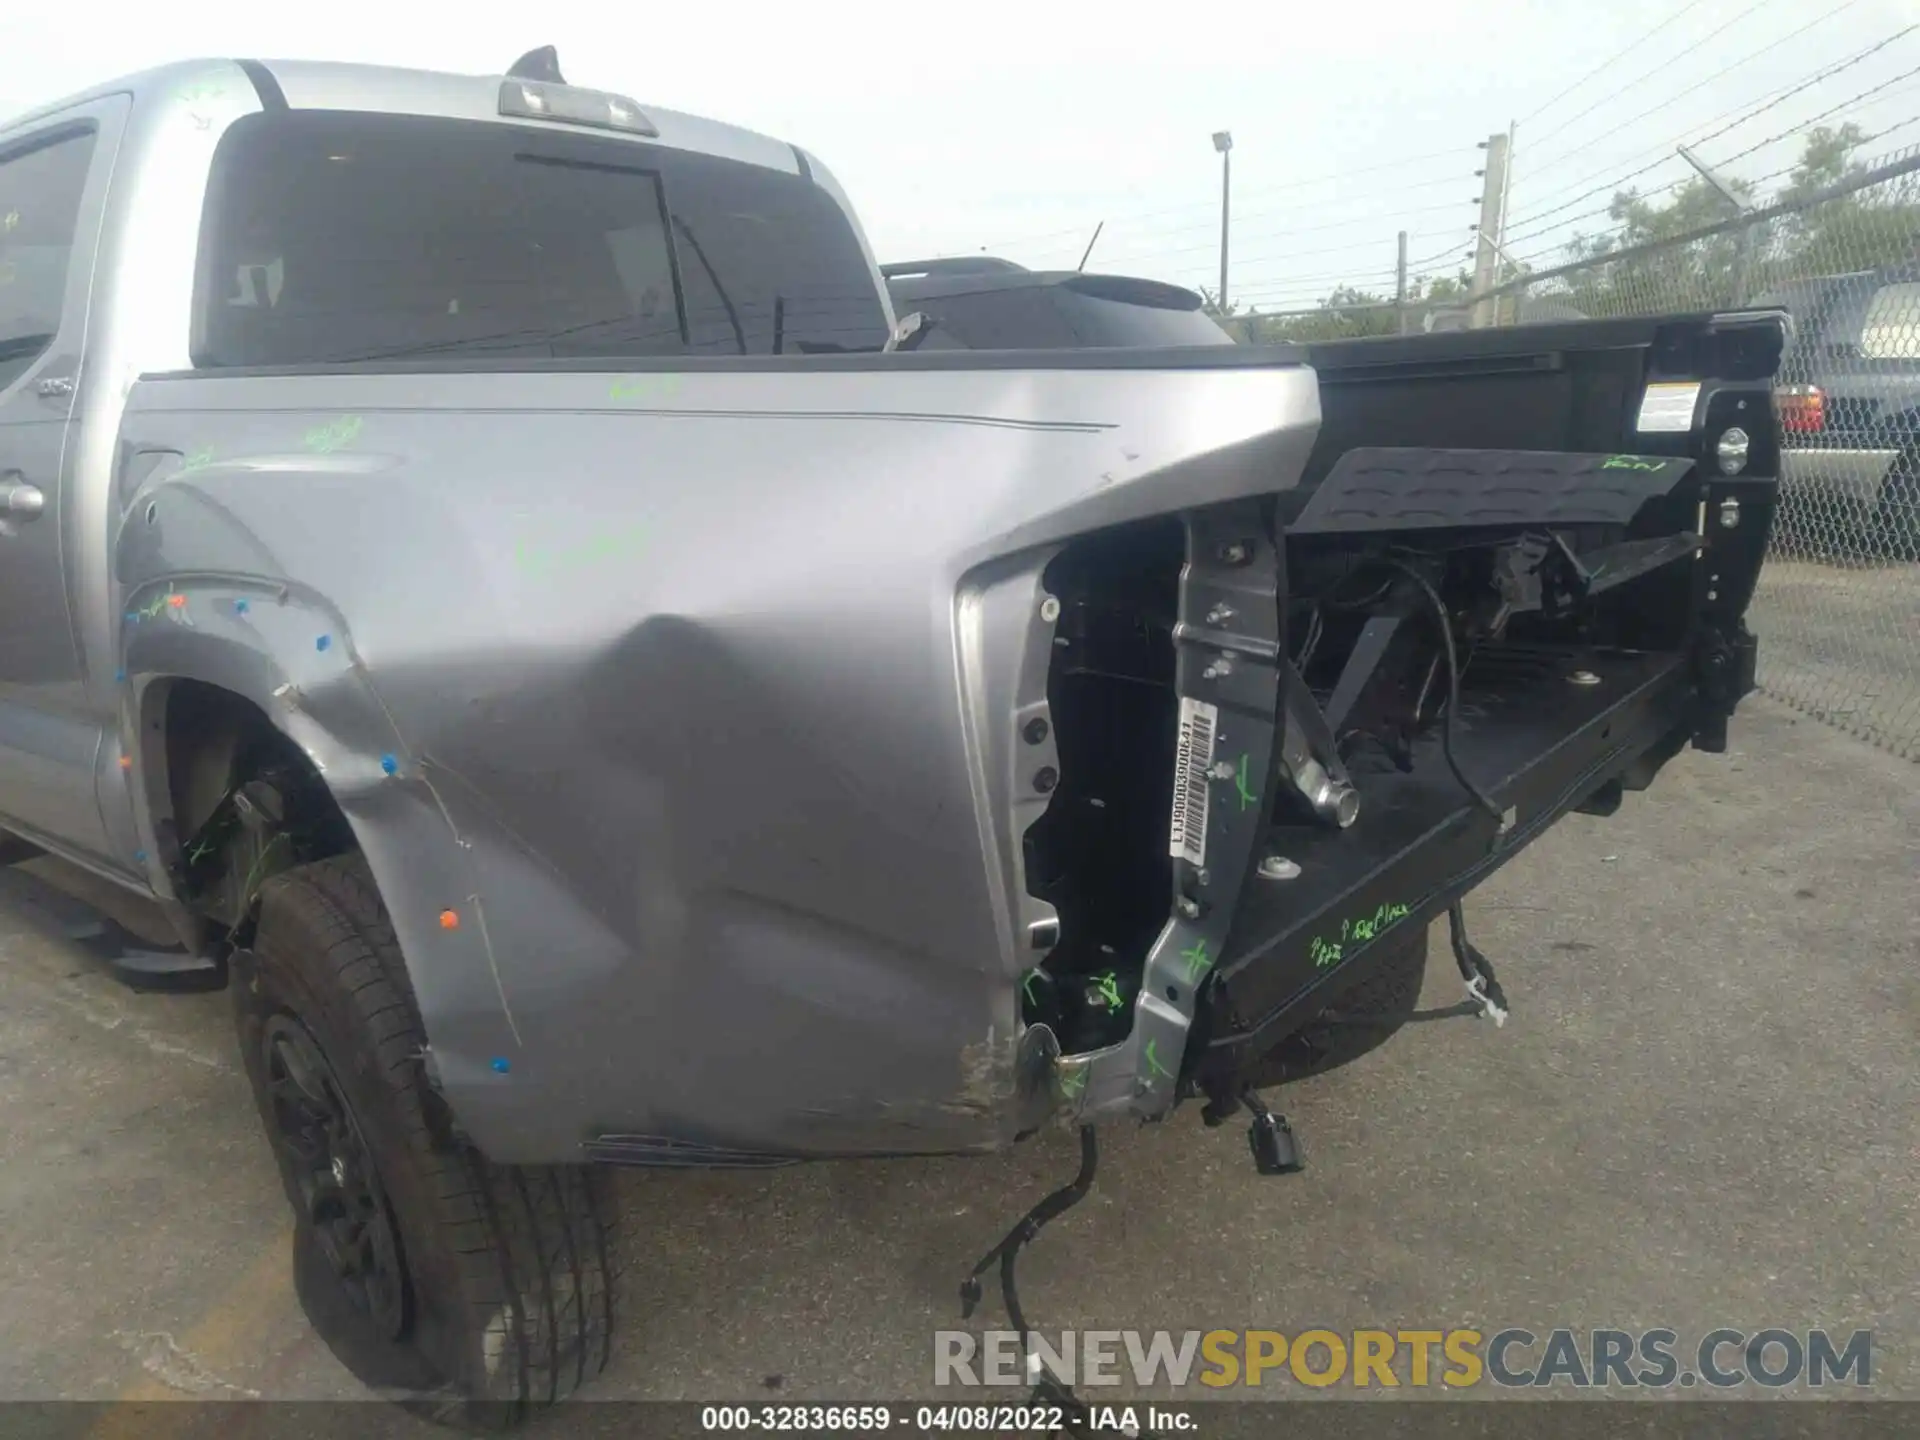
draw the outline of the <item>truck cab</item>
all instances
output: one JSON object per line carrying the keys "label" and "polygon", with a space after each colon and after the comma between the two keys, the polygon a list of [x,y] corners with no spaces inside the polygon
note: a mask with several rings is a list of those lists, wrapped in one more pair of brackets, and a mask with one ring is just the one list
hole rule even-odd
{"label": "truck cab", "polygon": [[[830,171],[801,149],[736,127],[537,79],[451,77],[359,65],[212,59],[172,64],[51,105],[0,126],[0,613],[34,620],[0,628],[0,827],[132,889],[152,889],[114,725],[125,687],[115,643],[123,607],[104,537],[117,526],[116,443],[128,393],[141,373],[218,373],[402,355],[484,358],[845,353],[884,345],[893,317],[861,229]],[[516,143],[529,129],[544,133],[556,158],[568,147],[632,165],[630,186],[600,184],[607,172],[516,161]],[[382,216],[378,230],[342,234],[341,205]],[[538,273],[514,257],[515,246],[540,249]],[[491,223],[461,223],[476,205]]]}

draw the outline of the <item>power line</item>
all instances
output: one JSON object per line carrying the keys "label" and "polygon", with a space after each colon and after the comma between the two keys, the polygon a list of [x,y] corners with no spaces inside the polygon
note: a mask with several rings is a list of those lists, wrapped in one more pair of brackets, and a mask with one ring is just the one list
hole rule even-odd
{"label": "power line", "polygon": [[1357,287],[1391,282],[1396,277],[1393,269],[1376,269],[1368,271],[1342,271],[1319,276],[1294,277],[1251,285],[1235,282],[1235,294],[1261,297],[1271,302],[1286,298],[1312,298],[1331,288]]}
{"label": "power line", "polygon": [[[1620,185],[1681,159],[1677,154],[1667,153],[1651,163],[1587,190],[1558,206],[1517,218],[1511,224],[1524,225],[1561,213],[1584,201],[1602,193],[1617,193]],[[1534,228],[1509,237],[1518,238],[1540,233],[1542,228],[1554,228],[1548,226]]]}
{"label": "power line", "polygon": [[[1302,290],[1319,282],[1332,282],[1333,288],[1359,288],[1391,282],[1394,271],[1378,270],[1355,276],[1352,271],[1328,272],[1321,275],[1275,275],[1272,279],[1236,285],[1239,294],[1255,296],[1259,304],[1279,304],[1302,300],[1309,304],[1324,303],[1324,296],[1303,295]],[[1704,144],[1732,131],[1837,73],[1857,65],[1920,28],[1917,24],[1897,32],[1803,80],[1772,92],[1759,104],[1723,122],[1692,144]],[[1308,185],[1344,181],[1356,175],[1375,174],[1460,154],[1452,149],[1289,182],[1250,193],[1295,192]],[[1736,153],[1719,164],[1725,165],[1805,130],[1823,119],[1920,73],[1919,66],[1859,93],[1782,132]],[[1522,225],[1565,213],[1584,200],[1677,161],[1679,156],[1669,154],[1585,191],[1557,205],[1518,219]],[[1235,257],[1240,264],[1281,266],[1308,257],[1354,253],[1355,245],[1346,244],[1305,250],[1285,250]],[[1723,75],[1774,50],[1858,4],[1859,0],[1846,1],[1715,73]],[[1305,227],[1283,225],[1254,233],[1280,237],[1345,229],[1395,217],[1375,214],[1355,216]],[[1704,1],[1698,0],[1586,75],[1553,100],[1531,113],[1529,120],[1593,78],[1612,63],[1672,25]],[[1140,257],[1141,264],[1151,264],[1214,249],[1210,243],[1153,251]],[[1515,238],[1531,237],[1612,210],[1611,206],[1571,216],[1552,224],[1536,225]],[[1202,205],[1184,205],[1120,216],[1121,220],[1196,213]],[[1693,45],[1703,45],[1773,0],[1759,0]],[[1213,219],[1200,224],[1149,227],[1146,234],[1173,236],[1213,227]],[[1461,242],[1455,242],[1431,256],[1409,263],[1409,273],[1421,271],[1455,253]],[[1561,133],[1608,101],[1602,99],[1549,132],[1549,137]],[[1685,98],[1686,91],[1642,112],[1622,124],[1632,124]],[[1615,91],[1615,95],[1664,71],[1685,56],[1680,55]],[[1083,225],[1030,238],[1072,237],[1076,244],[1086,231]],[[1688,176],[1648,193],[1651,199],[1681,188],[1693,178]],[[1920,121],[1920,117],[1894,124],[1861,142],[1872,141]],[[1458,182],[1441,178],[1399,188],[1403,189],[1433,188]],[[1433,213],[1454,208],[1450,203],[1423,207],[1412,214]],[[1791,164],[1751,183],[1759,184],[1797,168]],[[1294,211],[1261,212],[1276,219]],[[1551,247],[1525,259],[1527,264],[1556,247]]]}
{"label": "power line", "polygon": [[1640,37],[1605,61],[1522,119],[1519,123],[1527,123],[1568,96],[1629,53],[1696,9],[1705,0],[1693,0],[1687,6]]}
{"label": "power line", "polygon": [[1896,41],[1920,28],[1919,24],[1902,30],[1790,87],[1731,122],[1708,134],[1691,141],[1694,146],[1705,144],[1821,81],[1863,62]]}
{"label": "power line", "polygon": [[[1208,220],[1197,223],[1175,226],[1137,228],[1109,222],[1111,239],[1131,243],[1204,231],[1217,236],[1219,220],[1217,206]],[[1337,228],[1341,224],[1392,221],[1403,215],[1429,213],[1456,207],[1451,203],[1412,210],[1396,210],[1353,217],[1321,228]],[[1244,216],[1237,212],[1233,216],[1234,235],[1239,236],[1243,223],[1260,220],[1285,220],[1301,213],[1301,207],[1297,206],[1282,210],[1259,211]],[[1396,187],[1398,193],[1463,184],[1458,178],[1444,178]],[[1083,228],[1058,233],[1063,237],[1061,244],[1079,246],[1088,232]],[[1187,207],[1196,210],[1204,207]]]}
{"label": "power line", "polygon": [[[1383,214],[1366,215],[1309,226],[1282,225],[1261,230],[1244,231],[1237,224],[1234,228],[1235,242],[1250,238],[1302,235],[1349,228],[1356,225],[1369,225],[1393,220],[1406,215],[1415,215],[1458,210],[1458,201]],[[1150,252],[1157,256],[1171,256],[1217,251],[1218,238],[1208,243],[1158,249]]]}
{"label": "power line", "polygon": [[[1303,258],[1328,255],[1352,254],[1356,248],[1354,242],[1350,242],[1307,250],[1290,250],[1268,251],[1255,254],[1237,255],[1233,259],[1237,269],[1242,264],[1282,264]],[[1190,249],[1186,251],[1152,252],[1153,258],[1158,259],[1180,254],[1194,252]]]}
{"label": "power line", "polygon": [[1855,95],[1846,100],[1800,122],[1795,126],[1721,160],[1719,165],[1726,165],[1807,129],[1822,120],[1900,81],[1920,75],[1920,66],[1910,70]]}
{"label": "power line", "polygon": [[[1410,275],[1430,264],[1443,259],[1455,252],[1459,247],[1459,242],[1455,242],[1444,249],[1425,259],[1417,261],[1410,261],[1407,268]],[[1467,227],[1477,230],[1477,225]]]}
{"label": "power line", "polygon": [[[1243,195],[1266,195],[1293,191],[1309,185],[1344,181],[1354,176],[1377,173],[1437,159],[1463,157],[1463,147],[1455,147],[1446,150],[1407,157],[1370,166],[1345,169],[1243,192]],[[1142,212],[1120,213],[1107,218],[1114,221],[1138,220],[1171,214],[1189,214],[1206,207],[1202,202]],[[990,242],[986,247],[989,251],[1054,236],[1085,235],[1088,227],[1081,225],[1000,242]]]}
{"label": "power line", "polygon": [[1546,139],[1559,134],[1592,112],[1603,107],[1625,90],[1634,88],[1682,61],[1697,61],[1697,50],[1747,17],[1778,0],[1756,0],[1753,4],[1710,33],[1677,52],[1667,61],[1643,73],[1608,96],[1602,98],[1548,132]]}
{"label": "power line", "polygon": [[[1567,245],[1563,243],[1558,245],[1550,246],[1529,255],[1514,257],[1516,264],[1525,269],[1538,268],[1537,262],[1550,257],[1558,257],[1565,253]],[[1920,123],[1920,114],[1896,122],[1870,135],[1862,137],[1855,148],[1869,144]],[[1751,183],[1756,188],[1789,175],[1799,168],[1798,160],[1755,178]],[[1606,243],[1620,240],[1626,236],[1629,226],[1611,234],[1592,238],[1595,242]],[[1605,263],[1608,257],[1605,250],[1593,253],[1590,258],[1597,264]],[[1349,280],[1345,282],[1357,289],[1368,282],[1364,280],[1357,281]],[[1287,286],[1289,293],[1286,298],[1289,303],[1299,297]],[[1326,308],[1324,298],[1312,308]],[[1735,227],[1735,223],[1729,222],[1728,233]],[[1263,303],[1280,303],[1277,299]],[[1802,123],[1802,129],[1812,121]],[[1774,139],[1785,138],[1784,134]],[[1416,267],[1410,264],[1409,271]],[[1906,77],[1895,77],[1896,80]],[[1891,84],[1895,81],[1888,81],[1887,84]],[[1912,73],[1920,73],[1919,69]],[[1762,148],[1756,145],[1755,149]],[[1874,89],[1885,88],[1881,86]],[[1666,187],[1670,189],[1678,187]],[[1418,262],[1424,264],[1429,262]]]}
{"label": "power line", "polygon": [[[1855,148],[1866,145],[1920,122],[1920,115],[1897,122],[1874,134],[1862,137]],[[1791,174],[1799,168],[1801,162],[1797,160],[1755,178],[1751,183],[1756,190],[1769,182]],[[1566,249],[1569,241],[1523,256],[1516,257],[1516,263],[1531,269],[1535,261]],[[1627,234],[1627,226],[1610,236],[1592,237],[1597,240],[1618,239]],[[1730,230],[1738,221],[1729,221]]]}
{"label": "power line", "polygon": [[1899,130],[1905,129],[1915,124],[1920,124],[1920,115],[1916,115],[1905,120],[1897,122],[1870,136],[1865,137],[1861,143],[1863,145],[1878,141]]}
{"label": "power line", "polygon": [[[1860,101],[1897,83],[1920,74],[1920,67],[1915,67],[1851,97],[1823,111],[1799,121],[1795,125],[1716,162],[1717,167],[1723,167],[1776,143],[1802,133],[1827,118],[1856,104]],[[1602,209],[1583,213],[1525,232],[1527,236],[1534,236],[1584,218],[1590,218],[1594,215],[1609,213],[1611,209],[1610,205]],[[1672,192],[1693,180],[1691,175],[1639,198],[1646,199]],[[1780,174],[1786,173],[1796,166],[1790,165],[1783,170],[1774,172],[1751,183],[1756,185]],[[1877,135],[1863,138],[1862,145],[1878,138],[1900,126],[1893,126]],[[1715,135],[1723,134],[1733,127],[1729,126],[1716,131]],[[1705,142],[1695,141],[1695,145]]]}
{"label": "power line", "polygon": [[[1611,199],[1607,205],[1566,217],[1538,227],[1511,235],[1509,239],[1514,242],[1535,238],[1549,231],[1577,223],[1581,220],[1611,214],[1613,208]],[[1694,177],[1690,175],[1636,197],[1641,200],[1650,200],[1683,188]]]}
{"label": "power line", "polygon": [[[1857,4],[1860,0],[1845,0],[1841,4],[1746,56],[1717,70],[1714,76],[1716,81],[1723,79],[1734,71],[1810,30],[1826,24]],[[1648,117],[1683,101],[1696,92],[1690,89],[1685,89],[1614,125],[1615,132],[1622,131]],[[1768,96],[1781,94],[1779,90],[1766,92]],[[1862,52],[1861,59],[1870,52]],[[1559,153],[1571,154],[1570,150]]]}
{"label": "power line", "polygon": [[[1808,130],[1822,120],[1842,111],[1891,86],[1920,74],[1920,66],[1910,70],[1854,95],[1823,111],[1799,121],[1795,125],[1716,162],[1717,166],[1723,167],[1763,149]],[[1544,225],[1539,225],[1515,235],[1514,239],[1532,238],[1558,228],[1575,223],[1580,220],[1611,212],[1611,201],[1607,206],[1556,220]],[[1691,182],[1695,178],[1690,175],[1638,198],[1648,199],[1674,191]],[[1734,124],[1721,127],[1706,138],[1710,139],[1726,133],[1741,123],[1771,106],[1767,105],[1753,111]],[[1620,179],[1626,179],[1667,163],[1680,157],[1674,156],[1665,158],[1653,164]],[[1529,219],[1542,219],[1565,210],[1575,201],[1549,211],[1539,212]],[[1587,192],[1581,198],[1585,198],[1611,187],[1603,186]],[[1774,176],[1770,175],[1750,183],[1758,184]],[[1796,91],[1807,88],[1803,85],[1795,87]],[[1695,146],[1706,142],[1694,141]],[[1778,171],[1776,175],[1787,171]],[[1795,168],[1789,165],[1788,170]],[[1880,138],[1875,136],[1868,139]]]}
{"label": "power line", "polygon": [[[1748,110],[1714,130],[1689,142],[1697,147],[1723,135],[1817,83],[1864,61],[1920,26],[1911,26],[1772,94],[1759,105]],[[1585,191],[1554,207],[1518,217],[1514,223],[1524,225],[1564,211],[1597,194],[1616,189],[1626,182],[1672,163],[1680,157],[1671,153],[1664,153],[1656,160]],[[1668,141],[1658,148],[1663,150],[1674,141]],[[1538,234],[1537,228],[1527,233]]]}

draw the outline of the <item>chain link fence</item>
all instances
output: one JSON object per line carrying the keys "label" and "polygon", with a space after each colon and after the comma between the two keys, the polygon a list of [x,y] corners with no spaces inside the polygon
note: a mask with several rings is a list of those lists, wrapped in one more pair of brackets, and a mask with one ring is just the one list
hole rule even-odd
{"label": "chain link fence", "polygon": [[[1511,324],[1770,306],[1787,308],[1795,323],[1775,386],[1783,440],[1781,504],[1751,622],[1762,637],[1759,683],[1766,692],[1899,755],[1920,761],[1920,147],[1867,165],[1842,182],[1667,239],[1625,248],[1600,249],[1608,242],[1574,242],[1569,263],[1527,273],[1481,293],[1475,306],[1451,312],[1455,323]],[[1433,311],[1406,328],[1453,328]]]}

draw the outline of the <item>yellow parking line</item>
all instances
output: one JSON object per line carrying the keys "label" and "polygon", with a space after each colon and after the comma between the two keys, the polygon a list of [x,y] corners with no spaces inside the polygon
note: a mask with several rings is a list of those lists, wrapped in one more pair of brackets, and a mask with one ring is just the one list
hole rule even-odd
{"label": "yellow parking line", "polygon": [[[215,1376],[257,1355],[260,1341],[290,1300],[291,1243],[284,1231],[261,1250],[211,1311],[187,1333],[176,1338],[177,1346]],[[89,1433],[89,1440],[165,1440],[166,1436],[183,1433],[204,1399],[189,1396],[153,1375],[143,1374],[124,1390]],[[167,1402],[190,1401],[195,1403],[175,1405]]]}

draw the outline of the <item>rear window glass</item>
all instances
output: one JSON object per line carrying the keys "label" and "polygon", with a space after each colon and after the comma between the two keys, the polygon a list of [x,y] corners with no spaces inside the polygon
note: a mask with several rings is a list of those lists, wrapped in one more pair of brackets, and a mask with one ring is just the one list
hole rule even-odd
{"label": "rear window glass", "polygon": [[878,349],[887,326],[858,238],[831,196],[798,175],[626,141],[482,122],[318,111],[252,115],[233,125],[218,148],[203,232],[196,364],[203,367],[294,365],[433,355],[496,357],[608,357]]}
{"label": "rear window glass", "polygon": [[1081,345],[1109,347],[1140,346],[1174,347],[1231,344],[1233,340],[1201,309],[1186,310],[1122,302],[1068,291],[1061,293],[1062,308]]}
{"label": "rear window glass", "polygon": [[1230,344],[1232,339],[1202,311],[1172,309],[1094,297],[1056,285],[1018,285],[1005,288],[917,299],[896,297],[896,309],[903,314],[921,310],[938,322],[934,336],[977,350],[1166,347]]}

